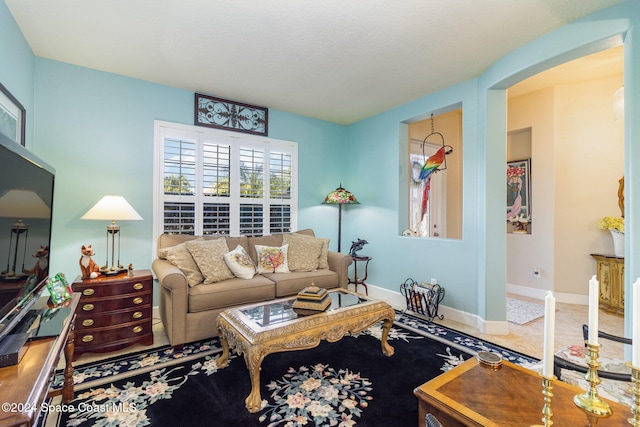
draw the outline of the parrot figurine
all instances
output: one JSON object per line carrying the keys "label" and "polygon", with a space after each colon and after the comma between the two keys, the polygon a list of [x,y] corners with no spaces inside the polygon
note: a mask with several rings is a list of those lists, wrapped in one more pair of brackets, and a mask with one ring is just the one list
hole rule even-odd
{"label": "parrot figurine", "polygon": [[427,158],[419,174],[419,179],[425,182],[423,192],[421,208],[421,219],[423,219],[426,213],[427,207],[428,197],[430,186],[431,175],[440,169],[438,169],[445,161],[445,155],[450,154],[454,149],[448,145],[444,145],[431,156]]}

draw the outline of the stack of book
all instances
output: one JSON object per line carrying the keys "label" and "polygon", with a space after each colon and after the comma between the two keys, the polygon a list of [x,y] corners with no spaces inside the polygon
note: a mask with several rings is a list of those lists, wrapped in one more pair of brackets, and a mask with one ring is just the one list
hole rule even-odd
{"label": "stack of book", "polygon": [[293,308],[296,313],[303,315],[313,314],[324,311],[331,305],[331,299],[326,289],[317,287],[313,284],[299,292],[297,297],[293,304]]}

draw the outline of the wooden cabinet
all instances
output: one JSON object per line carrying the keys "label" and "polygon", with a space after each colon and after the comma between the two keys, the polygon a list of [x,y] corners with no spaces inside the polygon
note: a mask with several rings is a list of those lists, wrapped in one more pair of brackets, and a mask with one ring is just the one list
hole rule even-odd
{"label": "wooden cabinet", "polygon": [[74,292],[81,293],[81,299],[76,312],[75,345],[74,361],[85,352],[103,353],[119,350],[137,343],[148,345],[153,344],[152,318],[153,290],[153,279],[150,270],[136,270],[131,277],[126,272],[115,276],[106,276],[102,275],[95,279],[82,280],[79,276],[72,285]]}
{"label": "wooden cabinet", "polygon": [[624,258],[622,258],[611,255],[590,254],[596,260],[597,272],[597,279],[599,282],[599,306],[603,309],[617,314],[624,315]]}

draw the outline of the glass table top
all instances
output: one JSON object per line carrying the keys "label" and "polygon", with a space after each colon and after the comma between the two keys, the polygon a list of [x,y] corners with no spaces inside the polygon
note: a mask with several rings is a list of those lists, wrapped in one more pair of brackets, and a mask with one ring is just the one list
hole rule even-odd
{"label": "glass table top", "polygon": [[[284,300],[269,302],[261,305],[253,306],[240,310],[240,312],[261,327],[265,327],[275,325],[294,320],[300,317],[308,317],[308,315],[303,315],[296,313],[293,308],[294,298]],[[364,303],[370,301],[369,299],[352,293],[348,293],[340,290],[328,291],[331,300],[331,304],[325,312],[328,312],[342,308]]]}

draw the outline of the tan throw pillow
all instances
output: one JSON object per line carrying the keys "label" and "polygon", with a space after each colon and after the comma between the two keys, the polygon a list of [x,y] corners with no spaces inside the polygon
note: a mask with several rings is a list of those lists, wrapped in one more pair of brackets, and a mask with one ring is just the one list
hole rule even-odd
{"label": "tan throw pillow", "polygon": [[245,279],[249,279],[253,278],[256,272],[256,268],[253,262],[242,246],[238,245],[233,251],[224,254],[224,259],[227,265],[234,275],[237,277]]}
{"label": "tan throw pillow", "polygon": [[224,260],[224,254],[229,252],[226,242],[224,238],[217,239],[185,242],[187,248],[193,257],[204,277],[204,284],[210,284],[235,277],[229,268]]}
{"label": "tan throw pillow", "polygon": [[203,282],[204,278],[198,266],[184,242],[175,246],[160,249],[160,256],[165,259],[178,268],[184,273],[187,278],[188,283],[191,288]]}
{"label": "tan throw pillow", "polygon": [[289,244],[288,255],[288,263],[290,271],[313,271],[318,268],[320,255],[322,250],[322,241],[314,237],[295,233],[283,234],[283,244]]}
{"label": "tan throw pillow", "polygon": [[328,238],[318,238],[322,243],[322,247],[320,256],[318,264],[318,269],[328,269],[329,267],[328,260],[328,256],[330,239]]}
{"label": "tan throw pillow", "polygon": [[284,245],[280,247],[274,247],[258,245],[255,245],[255,248],[257,256],[257,271],[259,274],[264,273],[289,273],[290,271],[288,265],[288,245]]}

